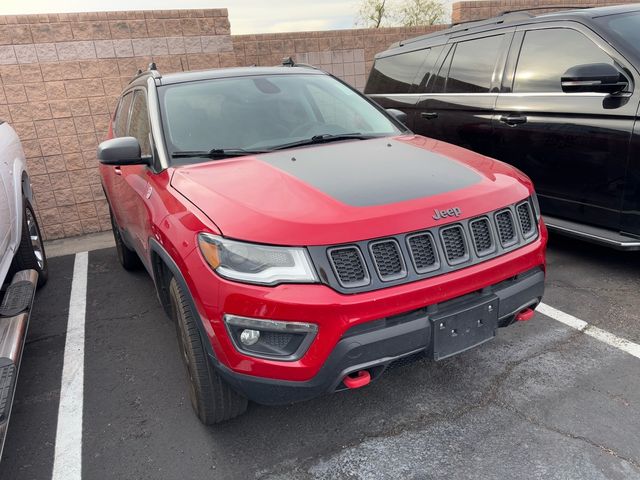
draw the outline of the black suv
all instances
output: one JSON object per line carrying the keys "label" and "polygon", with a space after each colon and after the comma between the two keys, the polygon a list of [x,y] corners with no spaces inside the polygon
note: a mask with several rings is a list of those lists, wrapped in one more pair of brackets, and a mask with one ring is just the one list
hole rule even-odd
{"label": "black suv", "polygon": [[555,230],[620,249],[640,250],[640,84],[640,4],[631,5],[568,11],[535,16],[523,12],[509,13],[493,19],[457,25],[449,29],[394,44],[386,51],[378,55],[364,91],[385,108],[399,109],[407,114],[406,124],[417,133],[462,146],[509,163],[521,169],[532,178],[536,186],[547,225]]}

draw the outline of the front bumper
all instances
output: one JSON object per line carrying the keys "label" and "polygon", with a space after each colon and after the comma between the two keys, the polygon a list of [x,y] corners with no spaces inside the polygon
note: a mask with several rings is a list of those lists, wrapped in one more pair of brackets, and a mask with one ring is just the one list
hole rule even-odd
{"label": "front bumper", "polygon": [[434,358],[434,321],[466,308],[490,303],[498,306],[497,327],[509,326],[514,321],[516,314],[525,308],[537,306],[543,296],[545,274],[541,267],[536,267],[512,278],[470,294],[439,304],[435,304],[405,313],[354,326],[344,333],[317,374],[307,381],[293,381],[264,378],[235,372],[218,362],[213,362],[221,375],[236,389],[255,402],[268,405],[279,405],[306,400],[324,394],[346,389],[342,381],[346,375],[365,369],[370,372],[372,379],[379,377],[387,368],[395,362],[426,355]]}

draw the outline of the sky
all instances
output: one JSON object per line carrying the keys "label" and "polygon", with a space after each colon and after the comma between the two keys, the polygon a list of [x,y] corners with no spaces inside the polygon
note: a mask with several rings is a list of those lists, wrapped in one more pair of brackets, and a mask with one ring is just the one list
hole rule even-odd
{"label": "sky", "polygon": [[0,0],[0,15],[43,13],[132,10],[198,8],[228,8],[232,32],[234,34],[321,30],[353,28],[358,7],[358,0],[108,0]]}

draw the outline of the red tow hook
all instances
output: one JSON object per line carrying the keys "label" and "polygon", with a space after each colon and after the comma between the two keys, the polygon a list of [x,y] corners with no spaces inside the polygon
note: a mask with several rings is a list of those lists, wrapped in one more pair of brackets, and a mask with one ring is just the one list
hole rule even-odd
{"label": "red tow hook", "polygon": [[355,377],[354,374],[350,374],[344,377],[343,382],[348,389],[356,389],[365,386],[370,383],[371,379],[370,373],[366,370],[362,370],[355,373]]}
{"label": "red tow hook", "polygon": [[531,320],[534,316],[535,312],[532,308],[528,308],[523,310],[516,315],[516,321],[527,321]]}

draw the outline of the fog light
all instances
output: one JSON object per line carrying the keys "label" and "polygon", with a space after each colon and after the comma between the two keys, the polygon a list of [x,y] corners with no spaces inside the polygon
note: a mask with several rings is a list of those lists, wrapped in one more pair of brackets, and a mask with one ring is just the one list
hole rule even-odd
{"label": "fog light", "polygon": [[246,346],[250,346],[256,344],[260,337],[260,332],[256,330],[250,329],[244,329],[240,335],[240,340],[242,344]]}

